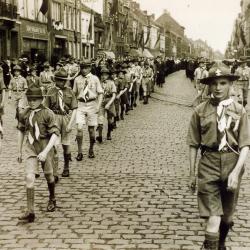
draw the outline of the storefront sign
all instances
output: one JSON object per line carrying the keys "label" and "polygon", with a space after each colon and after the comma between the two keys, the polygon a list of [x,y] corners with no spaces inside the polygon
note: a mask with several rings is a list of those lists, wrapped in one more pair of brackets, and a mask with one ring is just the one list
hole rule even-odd
{"label": "storefront sign", "polygon": [[35,39],[48,39],[47,24],[38,23],[25,20],[22,20],[21,22],[22,36],[29,37]]}
{"label": "storefront sign", "polygon": [[26,25],[26,31],[29,33],[45,34],[47,33],[47,29],[44,27],[39,27],[31,25]]}

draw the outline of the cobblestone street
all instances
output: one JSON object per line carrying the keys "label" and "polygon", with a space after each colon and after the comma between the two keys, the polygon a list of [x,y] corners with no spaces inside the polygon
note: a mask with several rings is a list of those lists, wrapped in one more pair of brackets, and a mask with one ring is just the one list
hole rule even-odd
{"label": "cobblestone street", "polygon": [[[71,174],[69,178],[61,178],[56,188],[56,192],[58,208],[55,213],[47,213],[46,209],[48,196],[46,182],[43,175],[36,181],[35,205],[36,219],[34,223],[28,224],[18,224],[18,217],[24,210],[26,206],[26,201],[24,177],[24,165],[17,163],[17,140],[14,116],[14,108],[11,102],[7,104],[4,120],[5,134],[0,156],[0,250],[29,249],[41,250],[50,249],[108,250],[117,249],[156,249],[167,250],[176,249],[199,250],[203,240],[203,220],[199,219],[196,198],[188,189],[189,164],[188,159],[188,148],[185,141],[188,125],[192,111],[190,105],[195,94],[192,83],[186,79],[184,71],[180,71],[169,76],[163,89],[156,88],[156,92],[149,101],[149,105],[140,105],[120,122],[114,132],[112,141],[106,141],[101,145],[96,143],[95,148],[96,159],[87,158],[88,144],[87,128],[85,135],[86,142],[84,146],[84,160],[80,162],[75,161],[76,151],[76,143],[73,144],[73,161],[71,165]],[[248,165],[243,181],[233,230],[230,234],[228,244],[230,250],[245,250],[250,249],[250,178]],[[61,157],[60,164],[61,173],[63,161]]]}

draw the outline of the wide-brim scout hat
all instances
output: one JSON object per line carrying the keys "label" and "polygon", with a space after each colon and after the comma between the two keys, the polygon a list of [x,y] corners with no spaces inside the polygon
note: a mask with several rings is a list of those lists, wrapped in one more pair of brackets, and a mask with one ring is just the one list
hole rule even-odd
{"label": "wide-brim scout hat", "polygon": [[20,66],[18,65],[17,65],[13,67],[13,70],[16,71],[21,71],[22,70]]}
{"label": "wide-brim scout hat", "polygon": [[49,62],[46,62],[43,64],[44,68],[49,68],[50,66]]}
{"label": "wide-brim scout hat", "polygon": [[35,66],[33,66],[30,68],[30,72],[35,71],[37,71],[37,67]]}
{"label": "wide-brim scout hat", "polygon": [[110,74],[111,72],[107,67],[103,67],[100,72],[102,74]]}
{"label": "wide-brim scout hat", "polygon": [[238,77],[240,76],[233,75],[231,72],[230,68],[228,67],[224,64],[219,65],[215,64],[209,69],[208,73],[208,77],[201,79],[201,83],[209,85],[210,84],[214,81],[213,80],[220,78],[226,78],[230,80],[230,81],[234,81],[240,78]]}
{"label": "wide-brim scout hat", "polygon": [[91,67],[92,63],[91,60],[87,59],[83,60],[80,62],[80,68],[84,68]]}
{"label": "wide-brim scout hat", "polygon": [[41,88],[38,88],[34,87],[32,88],[28,88],[26,92],[26,95],[27,99],[31,99],[29,98],[36,99],[43,99],[44,96],[42,92]]}
{"label": "wide-brim scout hat", "polygon": [[68,79],[68,74],[66,70],[62,67],[63,68],[61,68],[57,71],[55,72],[54,77],[55,80],[63,80],[67,81]]}
{"label": "wide-brim scout hat", "polygon": [[127,71],[123,68],[121,67],[116,69],[116,73],[118,73],[122,72],[124,75],[126,72]]}

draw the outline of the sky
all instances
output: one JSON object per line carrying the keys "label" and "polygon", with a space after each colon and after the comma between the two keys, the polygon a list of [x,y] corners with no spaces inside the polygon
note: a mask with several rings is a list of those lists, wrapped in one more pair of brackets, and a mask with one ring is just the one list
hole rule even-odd
{"label": "sky", "polygon": [[[157,19],[162,14],[164,9],[168,10],[173,18],[181,25],[185,27],[185,33],[189,38],[206,40],[209,46],[224,53],[228,42],[230,39],[234,22],[240,10],[240,0],[135,0],[140,3],[140,5],[142,10],[147,10],[149,14],[155,13]],[[102,11],[102,0],[81,0],[90,7],[92,6],[100,12]]]}

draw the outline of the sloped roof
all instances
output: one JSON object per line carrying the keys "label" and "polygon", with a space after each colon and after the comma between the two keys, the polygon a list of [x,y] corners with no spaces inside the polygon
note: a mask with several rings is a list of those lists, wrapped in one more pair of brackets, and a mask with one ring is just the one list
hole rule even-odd
{"label": "sloped roof", "polygon": [[178,35],[182,37],[184,36],[184,32],[185,28],[178,23],[170,14],[166,13],[165,13],[160,16],[160,17],[156,19],[156,23],[157,23],[164,27],[166,30],[171,31],[178,34]]}

